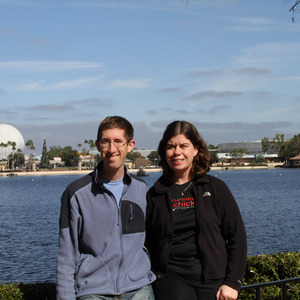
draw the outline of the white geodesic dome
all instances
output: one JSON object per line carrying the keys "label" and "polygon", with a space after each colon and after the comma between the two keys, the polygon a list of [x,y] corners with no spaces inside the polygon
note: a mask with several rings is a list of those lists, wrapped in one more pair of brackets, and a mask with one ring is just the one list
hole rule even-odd
{"label": "white geodesic dome", "polygon": [[[14,127],[10,125],[6,124],[0,124],[0,144],[3,143],[7,145],[8,141],[15,142],[16,144],[16,150],[20,148],[23,152],[25,146],[24,139],[21,133]],[[6,146],[8,147],[0,147],[0,159],[7,158],[7,157],[12,151],[12,147],[10,146]]]}

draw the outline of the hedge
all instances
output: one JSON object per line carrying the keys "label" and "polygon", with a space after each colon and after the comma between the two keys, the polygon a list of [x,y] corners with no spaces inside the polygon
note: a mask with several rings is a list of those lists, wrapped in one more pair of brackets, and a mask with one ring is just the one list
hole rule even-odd
{"label": "hedge", "polygon": [[[243,285],[250,285],[260,283],[287,279],[296,277],[300,277],[300,252],[289,252],[287,253],[279,253],[266,255],[250,256],[247,259],[245,275]],[[18,283],[4,284],[0,283],[0,300],[55,300],[55,283],[40,283],[30,284]],[[276,300],[282,299],[282,289],[277,286],[265,287],[261,292],[261,299],[268,300]],[[288,292],[287,299],[300,299],[300,284],[291,284],[287,286],[288,288]],[[242,290],[238,299],[250,300],[255,298],[255,291],[244,291]]]}
{"label": "hedge", "polygon": [[[247,259],[246,268],[243,285],[250,285],[260,283],[300,277],[300,252],[289,252],[287,253],[279,253],[267,255],[249,256]],[[282,300],[282,288],[279,286],[272,286],[261,289],[261,299],[268,300]],[[300,299],[300,283],[296,284],[288,284],[287,287],[288,292],[287,295],[287,299]],[[242,291],[239,299],[255,299],[255,291]]]}

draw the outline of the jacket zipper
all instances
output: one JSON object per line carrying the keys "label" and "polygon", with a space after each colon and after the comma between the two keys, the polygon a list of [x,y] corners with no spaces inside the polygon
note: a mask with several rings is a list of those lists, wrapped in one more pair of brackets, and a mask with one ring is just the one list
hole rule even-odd
{"label": "jacket zipper", "polygon": [[124,256],[123,235],[122,234],[122,222],[121,217],[122,219],[121,212],[122,199],[125,192],[123,187],[123,192],[119,203],[118,210],[118,223],[120,239],[120,252],[121,252],[119,265],[117,274],[116,283],[116,289],[117,295],[120,295],[120,277],[121,269],[123,264]]}
{"label": "jacket zipper", "polygon": [[123,262],[124,250],[123,246],[122,233],[121,215],[121,208],[119,205],[118,210],[118,225],[119,229],[120,243],[120,260],[117,273],[116,284],[116,294],[119,295],[120,295],[120,275]]}

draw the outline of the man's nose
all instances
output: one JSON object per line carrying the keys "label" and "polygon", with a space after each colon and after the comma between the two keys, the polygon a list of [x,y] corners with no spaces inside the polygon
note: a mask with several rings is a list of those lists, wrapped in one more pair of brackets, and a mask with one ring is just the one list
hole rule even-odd
{"label": "man's nose", "polygon": [[110,142],[108,146],[108,149],[110,152],[114,152],[116,150],[116,146],[115,146],[114,142]]}

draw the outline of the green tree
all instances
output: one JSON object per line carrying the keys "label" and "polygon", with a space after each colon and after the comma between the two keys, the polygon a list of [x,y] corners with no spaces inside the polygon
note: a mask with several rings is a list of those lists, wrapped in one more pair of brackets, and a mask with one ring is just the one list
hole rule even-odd
{"label": "green tree", "polygon": [[208,149],[210,153],[212,160],[212,162],[217,162],[219,161],[218,157],[217,153],[218,155],[218,146],[217,146],[210,144],[208,147]]}
{"label": "green tree", "polygon": [[265,158],[262,154],[258,154],[255,160],[255,162],[259,164],[263,164],[267,162]]}
{"label": "green tree", "polygon": [[[26,141],[25,145],[27,148],[28,149],[32,151],[36,149],[35,148],[33,141],[30,139]],[[29,155],[29,161],[30,163],[33,159],[34,155],[35,154],[31,153]]]}
{"label": "green tree", "polygon": [[288,141],[288,146],[291,150],[291,156],[296,156],[300,154],[300,134],[296,135],[294,135],[294,137]]}
{"label": "green tree", "polygon": [[0,147],[2,148],[6,148],[8,145],[5,143],[1,142]]}
{"label": "green tree", "polygon": [[157,151],[151,151],[149,155],[147,157],[152,163],[153,165],[157,166],[157,165],[159,161],[159,155]]}
{"label": "green tree", "polygon": [[230,153],[231,157],[235,159],[236,163],[239,164],[239,160],[243,159],[242,158],[246,153],[245,149],[243,148],[237,148],[230,151]]}
{"label": "green tree", "polygon": [[86,139],[84,142],[84,143],[89,145],[91,150],[93,150],[96,146],[94,140],[91,139],[89,140]]}
{"label": "green tree", "polygon": [[61,155],[62,160],[64,163],[66,167],[76,167],[78,166],[78,162],[79,156],[77,150],[73,150],[71,146],[68,146],[64,147],[62,152]]}
{"label": "green tree", "polygon": [[60,146],[51,146],[49,152],[48,150],[49,159],[53,159],[53,157],[61,157],[61,158],[64,163],[66,167],[77,167],[78,165],[79,156],[77,150],[73,149],[72,148],[71,146],[67,146],[63,148]]}
{"label": "green tree", "polygon": [[[1,142],[0,147],[2,148],[6,148],[9,146],[5,143]],[[7,157],[2,159],[3,161],[7,161]]]}
{"label": "green tree", "polygon": [[278,132],[272,140],[272,144],[277,154],[279,154],[285,142],[284,134],[280,134]]}
{"label": "green tree", "polygon": [[[90,149],[93,150],[96,146],[95,142],[93,142],[95,141],[91,139],[89,140],[86,139],[84,142],[84,143],[89,145]],[[95,160],[97,160],[96,156],[92,154],[91,155],[93,165],[95,165]],[[86,152],[89,153],[89,152],[90,151]]]}
{"label": "green tree", "polygon": [[46,140],[45,138],[43,144],[42,155],[40,164],[40,168],[43,169],[49,169],[50,167],[50,162],[48,153],[47,151]]}
{"label": "green tree", "polygon": [[48,152],[48,154],[49,160],[53,160],[55,156],[56,157],[61,157],[61,156],[63,149],[61,146],[50,146],[50,148]]}
{"label": "green tree", "polygon": [[14,141],[9,141],[6,143],[8,144],[6,145],[11,147],[12,153],[10,153],[8,158],[9,164],[10,167],[13,172],[14,170],[14,155],[16,148],[16,142]]}
{"label": "green tree", "polygon": [[269,150],[271,143],[271,142],[268,137],[264,137],[261,141],[262,149],[263,153],[267,153],[268,149]]}
{"label": "green tree", "polygon": [[141,158],[143,157],[140,152],[136,151],[131,151],[131,152],[127,154],[126,158],[132,160],[134,162],[135,162],[137,158]]}

